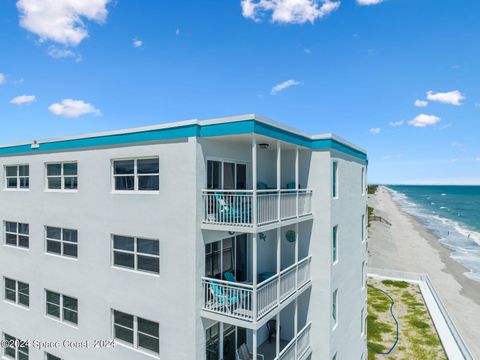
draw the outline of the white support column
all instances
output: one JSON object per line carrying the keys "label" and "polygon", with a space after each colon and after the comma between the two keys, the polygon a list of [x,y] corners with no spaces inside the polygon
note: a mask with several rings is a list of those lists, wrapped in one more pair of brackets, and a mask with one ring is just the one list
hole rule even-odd
{"label": "white support column", "polygon": [[253,190],[252,197],[253,195],[252,204],[252,223],[255,228],[257,224],[257,147],[255,134],[253,134],[252,137],[252,186]]}
{"label": "white support column", "polygon": [[298,221],[295,225],[295,262],[296,266],[295,281],[295,287],[297,290],[298,284],[298,271],[299,251],[299,224]]}
{"label": "white support column", "polygon": [[252,351],[253,357],[254,360],[257,360],[257,330],[252,330],[253,338],[253,347]]}
{"label": "white support column", "polygon": [[224,356],[224,324],[225,323],[221,322],[219,324],[219,359],[222,360],[223,360]]}
{"label": "white support column", "polygon": [[295,299],[294,321],[294,325],[295,343],[295,359],[298,359],[298,350],[297,346],[298,344],[298,340],[297,335],[298,337],[298,298]]}
{"label": "white support column", "polygon": [[252,305],[253,317],[253,321],[256,322],[257,318],[257,263],[257,234],[255,233],[253,234],[252,235],[252,258],[253,256],[252,265],[252,276],[253,294]]}
{"label": "white support column", "polygon": [[277,228],[277,262],[276,266],[277,280],[277,302],[279,306],[280,304],[280,298],[281,294],[280,289],[280,281],[281,261],[281,227]]}
{"label": "white support column", "polygon": [[281,329],[280,322],[280,313],[277,313],[276,318],[276,354],[276,358],[278,358],[280,351],[280,327]]}
{"label": "white support column", "polygon": [[278,139],[277,142],[277,182],[276,180],[277,186],[278,196],[277,205],[277,209],[278,219],[280,222],[281,218],[281,191],[280,193],[281,187],[281,143]]}
{"label": "white support column", "polygon": [[299,187],[299,150],[298,145],[295,150],[295,178],[296,198],[296,214],[297,218],[299,214],[298,210],[299,210],[298,202],[299,200],[299,191],[298,193]]}

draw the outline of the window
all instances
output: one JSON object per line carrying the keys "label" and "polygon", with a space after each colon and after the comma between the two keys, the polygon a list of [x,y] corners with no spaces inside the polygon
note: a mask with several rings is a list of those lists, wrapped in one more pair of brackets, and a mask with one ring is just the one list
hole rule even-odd
{"label": "window", "polygon": [[338,289],[334,291],[332,297],[332,319],[334,327],[337,325],[338,306]]}
{"label": "window", "polygon": [[366,228],[365,219],[365,215],[363,214],[361,218],[361,241],[364,242],[366,238],[365,233],[365,226]]}
{"label": "window", "polygon": [[366,262],[364,261],[362,263],[361,274],[362,276],[361,281],[362,291],[365,287],[366,283]]}
{"label": "window", "polygon": [[113,262],[114,266],[129,268],[140,271],[159,273],[159,266],[160,262],[159,251],[159,241],[150,239],[113,235]]}
{"label": "window", "polygon": [[4,349],[4,357],[9,359],[20,360],[29,360],[29,349],[26,342],[5,333],[4,334],[4,345],[2,346]]}
{"label": "window", "polygon": [[54,317],[62,321],[74,324],[78,324],[78,300],[75,298],[60,294],[52,291],[46,290],[46,311],[47,315]]}
{"label": "window", "polygon": [[210,189],[238,189],[236,190],[246,189],[247,165],[244,163],[238,163],[230,161],[208,160],[207,163],[207,188]]}
{"label": "window", "polygon": [[137,349],[143,349],[157,353],[159,353],[159,324],[139,317],[114,310],[113,312],[114,332],[114,339],[130,344]]}
{"label": "window", "polygon": [[5,169],[6,189],[29,189],[29,165],[12,165],[10,166],[6,166]]}
{"label": "window", "polygon": [[29,248],[29,225],[24,223],[9,222],[7,220],[5,223],[5,244],[8,245],[25,248]]}
{"label": "window", "polygon": [[364,195],[365,195],[366,189],[366,172],[365,167],[362,167],[361,170],[361,194]]}
{"label": "window", "polygon": [[29,284],[7,278],[4,278],[5,296],[5,300],[24,306],[29,307]]}
{"label": "window", "polygon": [[78,257],[78,237],[77,230],[68,229],[64,229],[60,228],[47,226],[46,229],[46,252],[60,255],[68,257]]}
{"label": "window", "polygon": [[338,198],[338,162],[334,161],[332,165],[332,194],[333,198]]}
{"label": "window", "polygon": [[144,159],[113,160],[114,191],[159,191],[159,158],[146,158]]}
{"label": "window", "polygon": [[45,360],[62,360],[61,358],[53,355],[49,353],[45,353]]}
{"label": "window", "polygon": [[361,319],[360,317],[361,323],[361,336],[365,335],[364,334],[364,310],[362,307],[361,314]]}
{"label": "window", "polygon": [[51,163],[46,165],[47,169],[47,188],[55,190],[76,190],[78,187],[78,171],[76,162],[66,162],[62,163]]}
{"label": "window", "polygon": [[332,234],[332,261],[334,264],[337,263],[338,259],[338,225],[337,225],[333,227]]}

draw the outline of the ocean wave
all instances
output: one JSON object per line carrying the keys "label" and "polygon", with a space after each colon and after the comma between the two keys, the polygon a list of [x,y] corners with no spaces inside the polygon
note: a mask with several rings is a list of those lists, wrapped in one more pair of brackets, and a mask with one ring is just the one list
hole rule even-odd
{"label": "ocean wave", "polygon": [[[452,252],[450,257],[467,268],[470,272],[464,273],[467,277],[476,281],[480,281],[480,232],[474,230],[465,224],[458,221],[441,216],[437,212],[428,209],[414,202],[404,194],[396,190],[386,187],[393,199],[400,207],[404,211],[415,218],[419,223],[432,233],[439,237],[439,242]],[[444,209],[447,207],[440,207]]]}

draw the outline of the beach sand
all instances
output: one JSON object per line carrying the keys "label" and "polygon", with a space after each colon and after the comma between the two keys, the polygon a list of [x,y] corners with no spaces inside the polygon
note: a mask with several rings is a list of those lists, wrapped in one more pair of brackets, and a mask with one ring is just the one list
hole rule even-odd
{"label": "beach sand", "polygon": [[375,195],[369,195],[369,206],[374,207],[374,215],[379,215],[391,222],[391,226],[376,221],[372,222],[369,232],[369,260],[368,267],[373,268],[380,268],[428,274],[433,284],[457,328],[475,358],[480,360],[480,283],[467,278],[464,274],[467,270],[461,265],[450,258],[450,251],[440,244],[437,237],[428,232],[412,217],[400,210],[399,206],[394,202],[385,188],[379,187]]}

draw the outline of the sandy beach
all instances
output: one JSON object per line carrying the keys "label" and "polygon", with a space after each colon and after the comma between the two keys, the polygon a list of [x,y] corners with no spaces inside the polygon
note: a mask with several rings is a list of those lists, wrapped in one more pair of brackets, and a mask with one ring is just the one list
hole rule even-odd
{"label": "sandy beach", "polygon": [[369,267],[424,273],[428,274],[464,340],[475,358],[480,359],[480,283],[472,280],[464,276],[465,268],[450,258],[450,252],[438,242],[437,238],[423,228],[409,215],[401,211],[385,188],[379,187],[375,195],[369,195],[369,205],[374,208],[374,215],[379,215],[391,222],[392,226],[376,221],[372,222],[369,232]]}

